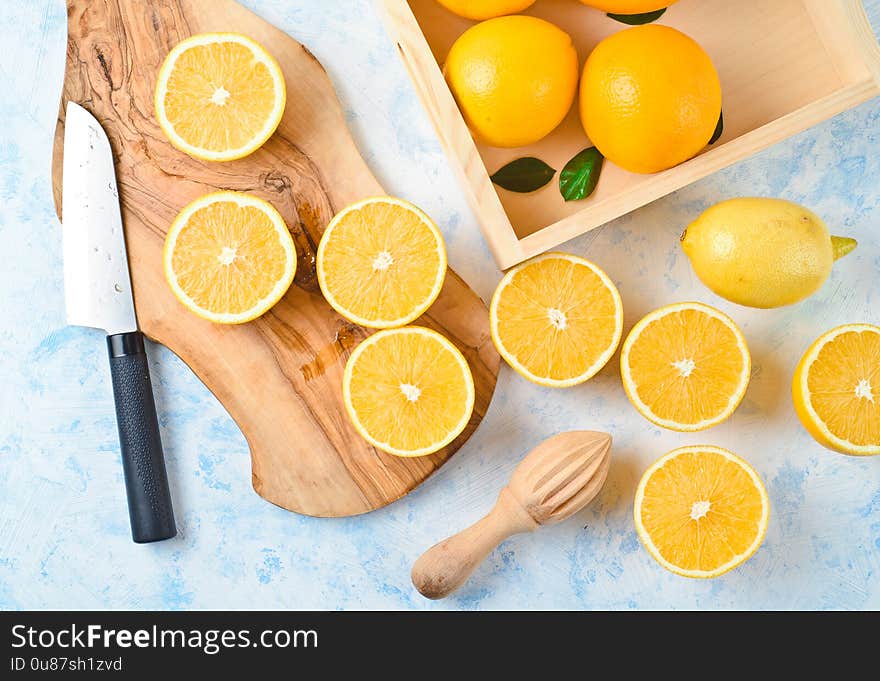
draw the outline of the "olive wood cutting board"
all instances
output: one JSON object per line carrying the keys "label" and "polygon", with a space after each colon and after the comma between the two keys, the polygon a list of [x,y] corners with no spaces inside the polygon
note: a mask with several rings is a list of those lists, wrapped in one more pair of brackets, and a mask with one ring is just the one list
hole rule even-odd
{"label": "olive wood cutting board", "polygon": [[[473,416],[462,436],[442,451],[431,456],[404,460],[371,448],[352,428],[342,402],[341,385],[345,361],[355,346],[371,332],[341,319],[322,299],[315,275],[315,253],[322,231],[336,211],[355,200],[385,193],[357,151],[329,76],[307,48],[232,0],[68,0],[68,37],[66,72],[55,140],[52,179],[59,218],[65,105],[71,99],[92,112],[105,128],[113,147],[137,313],[142,331],[180,356],[221,402],[240,427],[250,447],[254,490],[268,501],[295,512],[317,516],[347,516],[377,509],[407,494],[446,461],[474,431],[488,407],[497,379],[499,357],[491,343],[486,306],[451,269],[439,298],[419,323],[445,333],[464,352],[474,375],[477,399]],[[163,277],[162,250],[166,231],[179,210],[197,197],[221,189],[244,191],[267,200],[280,211],[293,235],[299,258],[295,283],[283,299],[262,318],[240,326],[218,326],[190,314],[173,296]],[[165,139],[154,117],[153,92],[159,67],[170,48],[189,35],[212,31],[236,31],[259,41],[281,63],[287,84],[287,108],[277,132],[259,151],[244,159],[226,163],[199,162],[174,149]]]}

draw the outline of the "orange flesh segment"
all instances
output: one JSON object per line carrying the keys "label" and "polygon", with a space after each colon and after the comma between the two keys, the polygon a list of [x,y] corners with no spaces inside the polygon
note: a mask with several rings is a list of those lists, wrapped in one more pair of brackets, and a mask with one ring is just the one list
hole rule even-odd
{"label": "orange flesh segment", "polygon": [[807,383],[810,401],[814,410],[834,436],[859,446],[877,445],[880,441],[880,333],[847,331],[839,335],[824,345],[809,368]]}
{"label": "orange flesh segment", "polygon": [[193,146],[213,152],[222,152],[243,147],[250,144],[256,134],[264,128],[275,107],[277,95],[273,78],[268,66],[254,58],[253,52],[244,45],[231,42],[217,42],[192,47],[180,54],[169,77],[164,102],[165,113],[177,134]]}
{"label": "orange flesh segment", "polygon": [[[653,473],[646,485],[641,508],[641,520],[644,528],[662,557],[670,563],[686,571],[714,571],[747,552],[762,532],[763,503],[761,494],[750,475],[737,463],[717,453],[697,451],[683,453],[671,459]],[[696,519],[706,507],[705,502],[709,504],[705,514]]]}
{"label": "orange flesh segment", "polygon": [[419,215],[397,204],[377,202],[367,204],[348,213],[334,228],[328,239],[323,255],[323,273],[325,285],[341,308],[367,320],[397,320],[408,316],[432,298],[438,277],[445,276],[445,261],[440,252],[443,247],[435,233],[420,219]]}
{"label": "orange flesh segment", "polygon": [[533,375],[554,380],[564,380],[583,375],[614,342],[619,312],[614,297],[600,277],[587,266],[561,258],[550,258],[534,262],[517,273],[503,290],[497,307],[498,335],[505,348]]}
{"label": "orange flesh segment", "polygon": [[232,201],[222,201],[205,206],[194,212],[177,237],[171,260],[177,282],[183,290],[199,307],[218,313],[237,313],[252,309],[271,292],[285,274],[287,259],[286,252],[273,223],[265,213],[252,206],[242,207]]}
{"label": "orange flesh segment", "polygon": [[393,450],[416,451],[447,439],[468,413],[472,401],[469,377],[464,374],[465,369],[449,349],[429,336],[418,334],[392,334],[367,347],[358,358],[351,375],[350,387],[351,405],[365,431],[379,442],[387,443]]}
{"label": "orange flesh segment", "polygon": [[728,408],[732,396],[737,392],[740,385],[744,360],[734,332],[721,321],[698,310],[683,310],[670,313],[654,321],[643,329],[630,349],[629,364],[639,397],[658,418],[685,424],[693,424],[712,419]]}

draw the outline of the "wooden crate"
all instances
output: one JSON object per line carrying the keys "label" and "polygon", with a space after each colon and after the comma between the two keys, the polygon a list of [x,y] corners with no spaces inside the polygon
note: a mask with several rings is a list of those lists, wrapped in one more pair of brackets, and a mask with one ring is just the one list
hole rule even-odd
{"label": "wooden crate", "polygon": [[[494,187],[488,176],[513,158],[530,155],[543,159],[558,170],[576,153],[590,144],[579,122],[576,102],[563,124],[537,144],[515,149],[498,149],[475,143],[443,78],[440,65],[455,39],[474,22],[452,15],[434,0],[381,0],[389,31],[473,207],[499,267],[506,268],[631,211],[880,94],[880,49],[859,0],[681,0],[670,7],[659,22],[678,28],[697,40],[712,57],[722,81],[725,128],[721,139],[692,160],[655,175],[631,174],[606,161],[596,192],[586,200],[565,203],[553,183],[533,194],[517,194]],[[594,45],[605,36],[627,27],[574,0],[539,0],[526,13],[548,19],[571,34],[582,64]]]}

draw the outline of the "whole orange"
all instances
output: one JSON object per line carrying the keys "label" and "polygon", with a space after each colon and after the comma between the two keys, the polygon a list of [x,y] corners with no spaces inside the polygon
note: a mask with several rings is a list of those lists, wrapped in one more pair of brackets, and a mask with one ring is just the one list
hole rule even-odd
{"label": "whole orange", "polygon": [[495,18],[476,24],[463,33],[452,46],[445,61],[443,72],[468,126],[476,138],[489,145],[497,147],[518,147],[536,142],[556,128],[569,111],[576,95],[579,70],[577,53],[569,35],[553,23],[523,14]]}
{"label": "whole orange", "polygon": [[721,114],[722,98],[719,77],[709,56],[693,39],[673,28],[654,24],[630,28],[612,35],[600,42],[590,55],[584,67],[580,88],[580,116],[584,128],[591,141],[604,156],[622,168],[637,173],[653,173],[670,168],[695,156],[711,139]]}
{"label": "whole orange", "polygon": [[474,20],[483,20],[500,16],[521,12],[531,6],[537,0],[437,0],[440,4],[450,11],[462,17]]}
{"label": "whole orange", "polygon": [[628,15],[639,14],[656,11],[663,9],[673,4],[678,0],[579,0],[584,4],[608,13],[621,14]]}

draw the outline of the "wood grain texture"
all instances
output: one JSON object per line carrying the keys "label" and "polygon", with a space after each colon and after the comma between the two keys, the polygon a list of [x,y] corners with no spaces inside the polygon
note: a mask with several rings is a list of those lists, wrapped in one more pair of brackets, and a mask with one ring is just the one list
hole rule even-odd
{"label": "wood grain texture", "polygon": [[[606,162],[596,192],[586,201],[565,203],[553,184],[533,194],[519,194],[495,189],[488,176],[517,156],[537,156],[558,170],[575,154],[590,144],[580,124],[577,103],[557,129],[538,143],[517,149],[500,149],[474,142],[439,69],[451,45],[472,23],[445,10],[436,0],[381,0],[388,28],[480,223],[498,265],[504,269],[668,194],[880,94],[880,50],[859,0],[681,0],[670,7],[658,23],[674,26],[696,39],[712,57],[721,77],[725,128],[721,141],[684,164],[654,175],[635,175]],[[523,12],[555,23],[571,34],[582,64],[595,45],[604,37],[627,27],[578,2],[541,2]]]}
{"label": "wood grain texture", "polygon": [[[332,84],[321,65],[304,46],[231,0],[68,0],[67,68],[55,143],[52,176],[59,217],[65,102],[75,100],[94,114],[104,127],[113,146],[138,319],[143,332],[180,356],[218,398],[241,428],[251,449],[254,490],[269,501],[292,511],[315,516],[348,516],[379,508],[405,495],[444,463],[467,439],[486,412],[496,381],[500,361],[491,341],[485,304],[452,270],[438,300],[419,322],[446,334],[464,352],[474,375],[477,396],[474,414],[464,433],[446,449],[429,457],[402,459],[376,451],[355,433],[342,406],[341,377],[349,352],[370,332],[344,320],[323,301],[315,278],[315,251],[324,228],[336,211],[357,199],[385,193],[355,148]],[[219,326],[195,317],[179,304],[164,281],[161,256],[165,233],[178,211],[195,198],[220,189],[246,191],[269,201],[280,211],[295,238],[299,259],[295,283],[285,297],[262,318],[240,326]],[[162,59],[176,43],[194,33],[233,30],[261,42],[279,60],[285,76],[289,103],[278,130],[262,149],[245,159],[222,164],[194,160],[170,146],[155,122],[152,96]]]}

